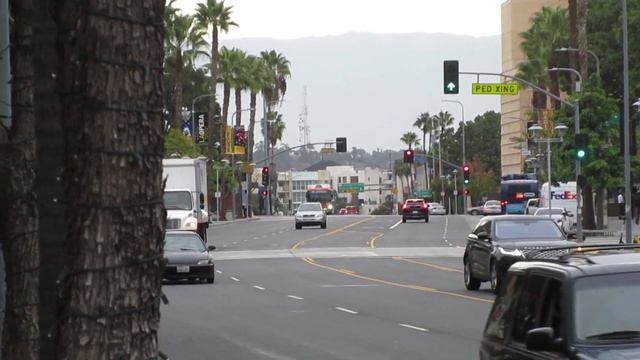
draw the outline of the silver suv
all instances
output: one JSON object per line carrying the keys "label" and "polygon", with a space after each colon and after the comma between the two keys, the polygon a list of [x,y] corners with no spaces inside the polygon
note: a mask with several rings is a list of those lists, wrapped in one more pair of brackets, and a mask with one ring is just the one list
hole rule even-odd
{"label": "silver suv", "polygon": [[300,229],[304,226],[319,226],[323,229],[325,229],[327,224],[327,217],[326,213],[322,209],[321,203],[317,202],[309,202],[305,203],[302,203],[298,208],[295,213],[295,228]]}

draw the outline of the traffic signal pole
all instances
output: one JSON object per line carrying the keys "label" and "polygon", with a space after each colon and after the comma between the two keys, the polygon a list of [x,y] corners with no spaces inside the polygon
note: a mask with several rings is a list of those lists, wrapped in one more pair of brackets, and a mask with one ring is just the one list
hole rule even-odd
{"label": "traffic signal pole", "polygon": [[629,70],[628,47],[628,22],[627,5],[626,0],[621,0],[622,12],[623,69],[624,89],[623,99],[624,105],[624,169],[625,191],[624,206],[625,204],[625,237],[626,243],[631,244],[632,242],[631,205],[632,201],[631,196],[631,180],[630,153],[630,143],[631,139],[630,132],[631,128],[629,106]]}

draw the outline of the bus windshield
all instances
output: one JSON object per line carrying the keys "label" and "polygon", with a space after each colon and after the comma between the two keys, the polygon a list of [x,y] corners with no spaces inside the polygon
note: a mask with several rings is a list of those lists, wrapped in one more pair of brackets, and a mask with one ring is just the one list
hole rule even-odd
{"label": "bus windshield", "polygon": [[526,202],[531,198],[537,198],[539,193],[537,180],[508,180],[501,182],[501,196],[500,198],[504,213],[511,214],[523,214]]}
{"label": "bus windshield", "polygon": [[319,202],[324,203],[333,201],[332,200],[332,192],[329,190],[320,190],[322,191],[314,190],[309,190],[306,194],[306,201],[311,202]]}

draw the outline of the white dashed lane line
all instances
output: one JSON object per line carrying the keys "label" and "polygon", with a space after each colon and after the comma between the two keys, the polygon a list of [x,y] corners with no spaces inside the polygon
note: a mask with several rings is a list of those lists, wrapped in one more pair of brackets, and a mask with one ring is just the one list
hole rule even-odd
{"label": "white dashed lane line", "polygon": [[304,298],[293,295],[287,295],[287,297],[295,300],[304,300]]}
{"label": "white dashed lane line", "polygon": [[239,279],[234,277],[230,277],[230,279],[236,282],[237,282],[241,281]]}
{"label": "white dashed lane line", "polygon": [[402,220],[399,220],[399,221],[390,227],[389,229],[392,230],[398,226],[402,223]]}
{"label": "white dashed lane line", "polygon": [[260,290],[266,290],[265,288],[257,285],[254,285],[253,288]]}
{"label": "white dashed lane line", "polygon": [[340,307],[335,307],[336,310],[351,314],[356,315],[354,314],[358,314],[358,312],[348,309]]}
{"label": "white dashed lane line", "polygon": [[409,329],[416,330],[422,332],[427,332],[430,330],[423,328],[407,324],[398,324],[401,326]]}
{"label": "white dashed lane line", "polygon": [[448,227],[448,216],[445,216],[445,226],[444,228],[443,239],[447,240],[445,239],[447,239]]}
{"label": "white dashed lane line", "polygon": [[217,275],[218,274],[222,274],[222,271],[218,270],[216,270]]}

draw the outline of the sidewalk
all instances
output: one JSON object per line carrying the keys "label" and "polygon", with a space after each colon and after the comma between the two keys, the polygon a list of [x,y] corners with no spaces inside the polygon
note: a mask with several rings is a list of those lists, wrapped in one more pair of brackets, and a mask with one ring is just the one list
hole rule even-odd
{"label": "sidewalk", "polygon": [[[602,230],[584,230],[584,232],[587,237],[584,243],[619,243],[622,234],[622,240],[624,243],[625,239],[623,234],[624,228],[624,221],[616,217],[607,217],[607,227]],[[632,222],[632,237],[640,234],[640,225],[636,225],[635,222]]]}

